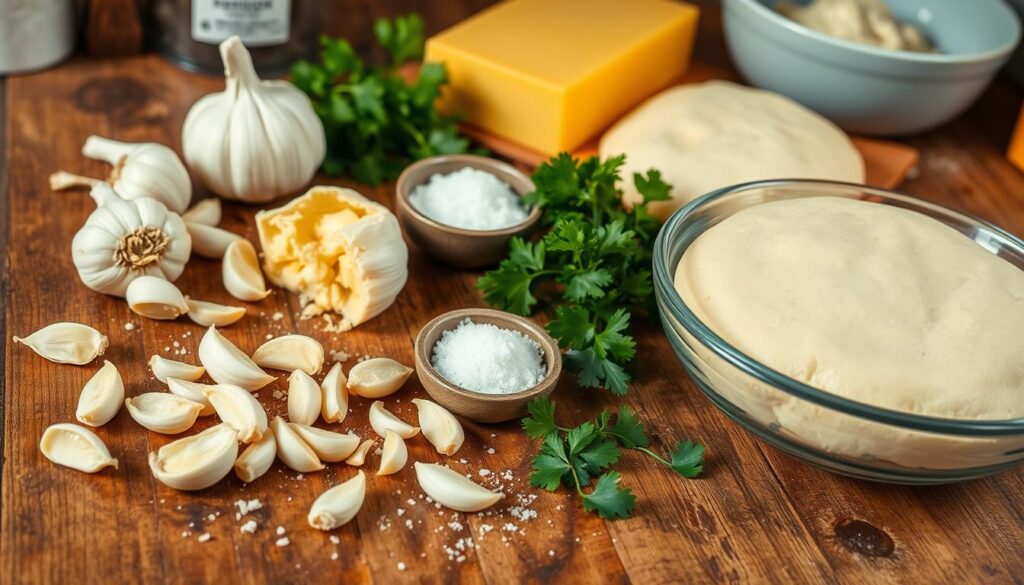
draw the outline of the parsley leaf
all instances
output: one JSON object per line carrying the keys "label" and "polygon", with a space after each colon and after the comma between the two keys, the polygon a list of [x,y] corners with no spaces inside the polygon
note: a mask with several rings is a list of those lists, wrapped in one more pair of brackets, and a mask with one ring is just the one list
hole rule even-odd
{"label": "parsley leaf", "polygon": [[558,434],[547,435],[539,452],[534,458],[532,471],[529,477],[531,485],[543,488],[549,491],[555,491],[562,483],[566,476],[571,476],[572,470],[564,444]]}
{"label": "parsley leaf", "polygon": [[639,447],[648,447],[651,441],[646,434],[642,423],[632,410],[627,406],[622,406],[618,410],[614,426],[607,433],[614,437],[623,447],[632,449]]}
{"label": "parsley leaf", "polygon": [[536,439],[544,437],[549,434],[556,433],[559,429],[554,420],[555,403],[545,398],[530,400],[527,407],[530,416],[522,420],[522,426],[527,435],[531,439]]}
{"label": "parsley leaf", "polygon": [[671,452],[671,467],[675,472],[684,477],[691,478],[697,477],[703,470],[704,454],[705,450],[704,446],[689,440],[681,440]]}
{"label": "parsley leaf", "polygon": [[588,511],[596,511],[601,518],[608,519],[619,519],[628,517],[636,507],[636,499],[630,488],[619,487],[620,473],[611,471],[599,477],[596,485],[591,493],[583,496],[583,506]]}

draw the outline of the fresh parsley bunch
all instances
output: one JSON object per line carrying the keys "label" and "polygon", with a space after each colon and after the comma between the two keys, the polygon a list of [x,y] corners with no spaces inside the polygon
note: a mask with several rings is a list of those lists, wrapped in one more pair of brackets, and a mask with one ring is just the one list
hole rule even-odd
{"label": "fresh parsley bunch", "polygon": [[469,146],[468,141],[458,135],[456,119],[438,114],[434,104],[447,79],[443,63],[423,63],[415,80],[408,83],[399,70],[402,65],[422,58],[424,45],[424,23],[418,15],[413,14],[392,19],[379,19],[374,26],[375,38],[389,55],[390,63],[382,67],[369,66],[360,59],[348,41],[321,36],[320,63],[299,60],[291,68],[291,81],[310,97],[326,131],[327,151],[322,170],[329,175],[350,175],[359,182],[374,185],[394,178],[413,161],[437,154],[464,153]]}
{"label": "fresh parsley bunch", "polygon": [[647,212],[647,203],[668,199],[670,188],[656,169],[632,178],[644,200],[627,211],[621,202],[621,192],[617,186],[624,155],[601,161],[594,155],[581,163],[564,152],[542,164],[532,176],[536,190],[525,197],[527,203],[544,209],[543,221],[552,228],[539,242],[529,242],[517,237],[511,240],[509,257],[477,282],[487,302],[519,315],[530,315],[538,301],[533,292],[546,283],[552,283],[554,317],[546,328],[566,351],[566,366],[584,387],[604,387],[619,395],[625,395],[630,377],[625,368],[635,357],[635,342],[629,334],[630,308],[648,305],[652,294],[651,247],[660,223]]}
{"label": "fresh parsley bunch", "polygon": [[650,449],[650,441],[641,422],[628,406],[619,407],[613,423],[611,413],[605,408],[596,418],[571,429],[559,426],[554,419],[555,403],[545,398],[538,398],[528,403],[529,416],[522,421],[523,428],[530,439],[542,439],[540,452],[534,457],[532,471],[529,477],[531,485],[553,491],[563,485],[576,491],[581,498],[585,509],[599,514],[603,519],[627,518],[635,508],[636,498],[628,487],[620,486],[620,473],[610,469],[619,460],[621,448],[642,452],[686,478],[696,478],[703,470],[704,446],[688,440],[682,440],[672,449],[667,459]]}

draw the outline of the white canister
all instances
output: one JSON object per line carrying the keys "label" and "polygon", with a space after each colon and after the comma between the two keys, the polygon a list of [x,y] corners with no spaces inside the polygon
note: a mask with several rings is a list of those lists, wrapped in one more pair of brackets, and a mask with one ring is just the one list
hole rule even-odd
{"label": "white canister", "polygon": [[66,58],[73,51],[75,42],[74,19],[74,8],[72,0],[0,0],[0,68],[0,75],[4,75],[46,68]]}

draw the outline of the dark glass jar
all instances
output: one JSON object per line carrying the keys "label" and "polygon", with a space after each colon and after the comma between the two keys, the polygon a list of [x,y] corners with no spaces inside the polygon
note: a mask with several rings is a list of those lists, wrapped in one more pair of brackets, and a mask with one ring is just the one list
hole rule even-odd
{"label": "dark glass jar", "polygon": [[223,69],[218,47],[222,40],[238,35],[251,53],[256,69],[261,76],[276,76],[285,73],[292,62],[301,58],[312,58],[316,53],[322,24],[323,0],[150,0],[147,18],[148,38],[158,52],[184,69],[220,75]]}

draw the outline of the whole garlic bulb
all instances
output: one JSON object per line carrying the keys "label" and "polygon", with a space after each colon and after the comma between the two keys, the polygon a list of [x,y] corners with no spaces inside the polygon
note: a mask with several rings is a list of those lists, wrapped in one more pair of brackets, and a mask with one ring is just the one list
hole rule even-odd
{"label": "whole garlic bulb", "polygon": [[168,210],[163,203],[148,197],[127,200],[120,197],[105,182],[93,186],[93,196],[100,204],[87,219],[84,226],[76,233],[72,243],[73,262],[83,283],[89,288],[102,293],[124,297],[128,286],[136,278],[143,275],[159,276],[173,282],[182,272],[191,252],[191,239],[184,223],[178,214]]}
{"label": "whole garlic bulb", "polygon": [[185,120],[182,139],[184,156],[189,168],[206,187],[222,197],[253,203],[269,201],[279,196],[297,192],[308,183],[325,157],[326,145],[323,126],[306,95],[286,81],[261,81],[256,73],[250,55],[238,37],[231,37],[219,46],[225,68],[226,90],[203,97],[192,106]]}

